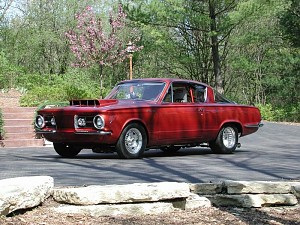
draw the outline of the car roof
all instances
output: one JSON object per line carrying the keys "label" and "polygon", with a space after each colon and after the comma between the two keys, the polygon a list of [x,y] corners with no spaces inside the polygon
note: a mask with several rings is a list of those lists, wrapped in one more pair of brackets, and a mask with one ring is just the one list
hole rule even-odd
{"label": "car roof", "polygon": [[165,82],[169,83],[176,82],[181,82],[190,83],[199,84],[207,87],[211,87],[208,84],[197,81],[185,79],[173,78],[144,78],[140,79],[126,80],[119,82],[119,84],[125,83],[138,82],[148,81],[155,82]]}

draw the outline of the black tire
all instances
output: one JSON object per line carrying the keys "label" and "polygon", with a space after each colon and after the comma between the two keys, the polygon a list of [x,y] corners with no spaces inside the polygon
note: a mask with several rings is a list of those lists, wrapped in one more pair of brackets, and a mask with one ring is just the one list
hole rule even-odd
{"label": "black tire", "polygon": [[134,123],[127,125],[122,132],[117,143],[116,148],[117,153],[120,158],[127,159],[132,159],[141,158],[145,150],[147,143],[147,135],[145,130],[143,126],[137,123]]}
{"label": "black tire", "polygon": [[179,146],[167,146],[160,148],[160,150],[166,153],[175,153],[181,149],[181,147]]}
{"label": "black tire", "polygon": [[79,153],[82,149],[78,147],[75,146],[62,143],[53,143],[54,148],[57,153],[61,156],[67,158],[75,157],[75,156],[79,154]]}
{"label": "black tire", "polygon": [[229,154],[233,153],[236,149],[238,144],[238,132],[237,128],[233,125],[227,125],[223,126],[218,135],[215,141],[209,142],[209,145],[211,149],[214,153],[225,154]]}

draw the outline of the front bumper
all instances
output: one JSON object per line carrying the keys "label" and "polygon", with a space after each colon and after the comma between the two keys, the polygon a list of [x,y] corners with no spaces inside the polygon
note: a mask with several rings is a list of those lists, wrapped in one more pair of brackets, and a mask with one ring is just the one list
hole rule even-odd
{"label": "front bumper", "polygon": [[37,135],[38,134],[42,134],[44,138],[48,140],[49,141],[56,143],[76,143],[84,145],[88,145],[92,143],[95,144],[115,144],[117,140],[117,136],[116,138],[111,131],[89,131],[67,130],[55,130],[51,129],[53,130],[36,130]]}

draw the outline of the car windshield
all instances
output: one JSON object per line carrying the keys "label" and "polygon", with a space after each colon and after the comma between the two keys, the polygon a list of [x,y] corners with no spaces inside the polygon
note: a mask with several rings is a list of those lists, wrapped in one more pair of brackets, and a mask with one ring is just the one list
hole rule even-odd
{"label": "car windshield", "polygon": [[112,92],[108,97],[110,99],[120,99],[118,100],[125,99],[146,100],[150,100],[152,101],[158,98],[160,95],[165,86],[165,82],[132,82],[128,83],[123,83],[118,85]]}

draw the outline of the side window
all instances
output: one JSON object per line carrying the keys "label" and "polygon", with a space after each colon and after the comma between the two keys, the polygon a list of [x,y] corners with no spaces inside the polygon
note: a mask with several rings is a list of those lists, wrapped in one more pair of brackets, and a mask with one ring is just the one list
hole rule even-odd
{"label": "side window", "polygon": [[173,86],[173,101],[176,102],[186,103],[193,102],[193,93],[191,88],[188,84],[184,83],[174,83]]}
{"label": "side window", "polygon": [[222,95],[216,91],[215,92],[215,101],[218,103],[235,103],[227,99]]}
{"label": "side window", "polygon": [[196,86],[195,89],[195,102],[205,102],[206,100],[206,88],[203,86]]}
{"label": "side window", "polygon": [[171,89],[173,88],[169,87],[168,91],[165,96],[163,100],[163,102],[170,103],[172,102],[172,96]]}
{"label": "side window", "polygon": [[205,102],[206,100],[206,87],[204,86],[178,82],[179,83],[174,82],[171,87],[170,87],[163,100],[163,102],[167,103],[171,103],[172,101],[178,103],[188,103],[201,102]]}

